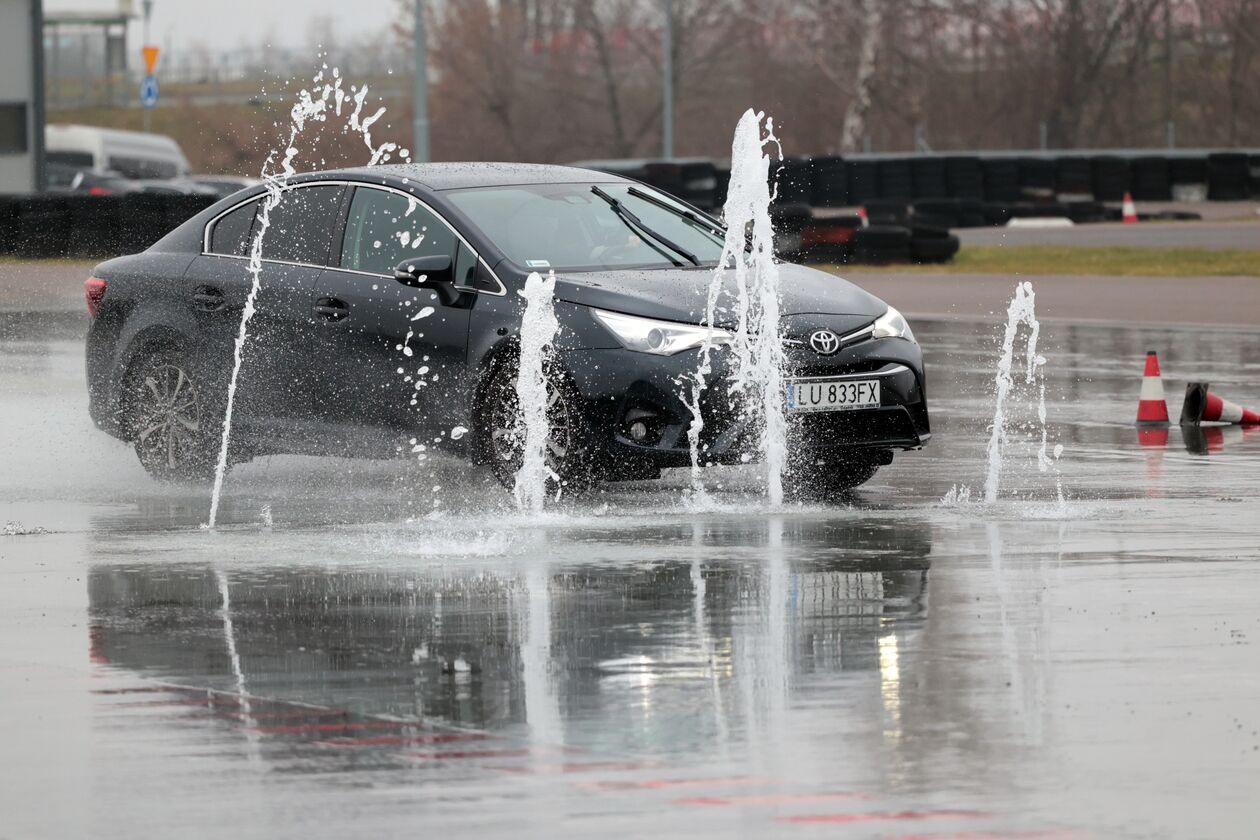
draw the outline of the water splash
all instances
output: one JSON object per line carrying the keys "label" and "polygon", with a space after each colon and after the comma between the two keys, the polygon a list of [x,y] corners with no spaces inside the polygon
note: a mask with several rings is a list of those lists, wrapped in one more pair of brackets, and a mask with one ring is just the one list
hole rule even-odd
{"label": "water splash", "polygon": [[[1031,282],[1024,281],[1018,284],[1007,311],[1007,321],[995,379],[995,409],[987,451],[987,468],[984,497],[986,505],[997,502],[1000,489],[1004,450],[1009,442],[1009,400],[1017,385],[1014,371],[1017,343],[1021,334],[1021,327],[1025,327],[1024,340],[1023,383],[1029,387],[1035,386],[1038,394],[1037,416],[1040,427],[1040,446],[1037,453],[1038,470],[1043,473],[1055,469],[1057,494],[1060,506],[1064,505],[1061,482],[1054,463],[1048,454],[1048,434],[1044,374],[1045,357],[1036,352],[1041,327],[1035,313],[1035,295]],[[956,504],[963,501],[962,493],[956,489],[943,502]],[[1053,451],[1055,462],[1062,455],[1063,445],[1056,445]]]}
{"label": "water splash", "polygon": [[[710,328],[692,379],[689,397],[684,389],[683,400],[693,415],[688,430],[694,496],[700,501],[706,498],[700,475],[702,456],[700,440],[704,427],[701,402],[713,372],[714,328],[719,319],[733,320],[735,327],[731,348],[732,362],[727,387],[732,401],[741,407],[742,419],[758,430],[758,447],[767,470],[767,497],[774,507],[783,501],[783,474],[786,461],[786,420],[784,412],[784,355],[780,332],[781,293],[779,272],[773,254],[773,228],[769,213],[771,156],[762,151],[772,145],[782,160],[782,151],[774,132],[773,119],[749,108],[740,119],[733,138],[730,182],[724,213],[727,228],[723,252],[709,285],[704,323]],[[734,305],[721,306],[733,268],[735,291]]]}
{"label": "water splash", "polygon": [[520,340],[517,382],[518,408],[524,433],[522,462],[515,477],[514,494],[518,508],[524,511],[542,512],[546,499],[548,479],[559,482],[559,477],[550,469],[546,459],[550,430],[548,415],[547,358],[559,327],[554,308],[555,274],[550,272],[546,278],[533,271],[528,277],[521,294],[525,301]]}
{"label": "water splash", "polygon": [[[326,123],[330,112],[340,117],[347,95],[339,70],[334,67],[326,77],[326,65],[314,76],[312,88],[300,90],[297,101],[290,111],[289,134],[277,169],[274,164],[277,156],[274,150],[266,157],[261,170],[266,192],[256,219],[256,231],[251,243],[248,265],[250,284],[233,349],[233,365],[229,381],[218,459],[215,470],[207,528],[215,528],[227,466],[236,391],[250,322],[256,310],[256,301],[261,288],[262,250],[272,211],[280,202],[286,183],[297,172],[293,164],[298,152],[295,144],[308,123]],[[398,145],[391,143],[372,146],[370,129],[386,110],[382,107],[369,117],[361,117],[368,92],[367,84],[357,87],[351,86],[349,95],[356,106],[349,116],[348,128],[361,134],[370,153],[369,165],[389,160]]]}

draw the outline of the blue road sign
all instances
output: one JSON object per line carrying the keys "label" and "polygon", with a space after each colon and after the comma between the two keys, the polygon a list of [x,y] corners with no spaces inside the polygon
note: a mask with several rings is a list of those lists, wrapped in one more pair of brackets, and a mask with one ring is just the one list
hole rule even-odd
{"label": "blue road sign", "polygon": [[142,81],[140,87],[140,101],[143,107],[148,108],[152,108],[156,105],[159,95],[159,86],[156,76],[150,74],[145,76]]}

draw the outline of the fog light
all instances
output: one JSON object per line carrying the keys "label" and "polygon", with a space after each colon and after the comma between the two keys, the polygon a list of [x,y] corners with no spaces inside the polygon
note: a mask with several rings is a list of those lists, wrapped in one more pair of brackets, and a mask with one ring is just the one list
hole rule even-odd
{"label": "fog light", "polygon": [[629,428],[630,437],[637,442],[641,442],[647,437],[648,431],[646,424],[640,421],[634,421]]}

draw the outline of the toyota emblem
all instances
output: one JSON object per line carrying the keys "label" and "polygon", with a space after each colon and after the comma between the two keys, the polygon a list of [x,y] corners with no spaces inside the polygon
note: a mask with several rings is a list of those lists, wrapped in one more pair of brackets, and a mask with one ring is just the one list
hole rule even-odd
{"label": "toyota emblem", "polygon": [[824,329],[813,333],[810,338],[810,345],[818,354],[826,356],[832,355],[839,350],[841,343],[840,337],[835,333],[830,330]]}

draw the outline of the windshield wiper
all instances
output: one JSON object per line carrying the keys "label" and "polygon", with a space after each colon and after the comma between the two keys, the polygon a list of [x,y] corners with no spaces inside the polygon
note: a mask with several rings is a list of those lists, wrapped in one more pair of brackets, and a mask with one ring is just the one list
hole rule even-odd
{"label": "windshield wiper", "polygon": [[[642,222],[638,217],[621,202],[596,185],[592,185],[591,191],[605,201],[623,222],[678,254],[694,265],[700,265],[699,259],[693,254]],[[680,265],[677,261],[673,261],[676,265]]]}
{"label": "windshield wiper", "polygon": [[689,210],[673,206],[635,187],[629,187],[627,193],[658,207],[690,221],[698,226],[703,227],[720,236],[725,237],[725,230],[717,223],[709,219],[700,216]]}

